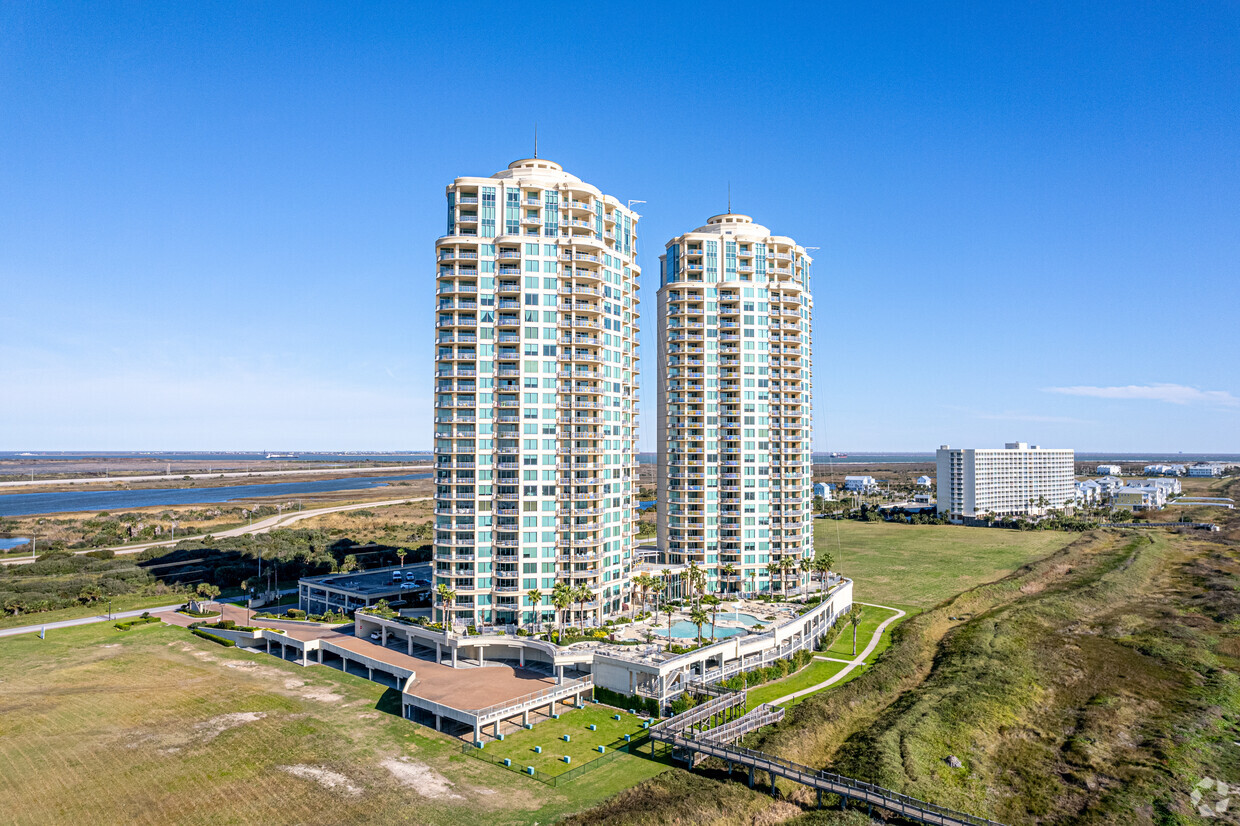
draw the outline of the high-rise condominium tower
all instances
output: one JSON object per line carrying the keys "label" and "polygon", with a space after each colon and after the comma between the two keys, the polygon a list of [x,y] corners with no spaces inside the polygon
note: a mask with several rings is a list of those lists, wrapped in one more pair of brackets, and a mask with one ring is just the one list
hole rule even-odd
{"label": "high-rise condominium tower", "polygon": [[[435,581],[456,593],[449,610],[454,620],[524,624],[552,614],[551,592],[558,581],[574,587],[573,615],[595,621],[620,611],[633,559],[637,461],[638,285],[636,215],[621,202],[543,159],[524,159],[489,177],[460,177],[447,187],[447,233],[437,243]],[[531,590],[541,592],[540,605],[531,604]]]}
{"label": "high-rise condominium tower", "polygon": [[745,215],[728,214],[711,217],[705,226],[671,239],[661,260],[661,285],[658,293],[659,367],[658,400],[659,409],[658,540],[664,563],[684,566],[694,561],[705,569],[708,590],[726,592],[784,590],[803,580],[798,564],[813,556],[811,506],[811,326],[810,259],[792,238],[775,235]]}

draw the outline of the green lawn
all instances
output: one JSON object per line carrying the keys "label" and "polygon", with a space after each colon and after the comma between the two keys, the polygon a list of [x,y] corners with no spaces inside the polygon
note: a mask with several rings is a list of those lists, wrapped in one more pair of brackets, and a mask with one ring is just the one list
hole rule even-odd
{"label": "green lawn", "polygon": [[[636,739],[643,730],[641,718],[601,705],[587,704],[585,708],[564,713],[559,720],[544,720],[534,723],[533,728],[507,735],[503,741],[488,741],[484,748],[492,759],[510,758],[516,767],[534,766],[537,771],[552,775],[558,775],[601,756],[596,747],[601,745],[606,746],[628,734]],[[566,755],[571,757],[571,763],[564,763],[562,758]],[[596,731],[589,731],[590,724],[598,726]],[[616,713],[622,718],[618,722],[612,718]],[[536,746],[542,747],[542,753],[534,752]],[[563,735],[569,735],[570,741],[563,741]]]}
{"label": "green lawn", "polygon": [[0,740],[0,809],[13,824],[56,824],[157,822],[209,826],[252,823],[451,824],[547,824],[594,805],[639,782],[667,770],[667,765],[625,754],[564,786],[553,788],[461,753],[461,741],[399,718],[399,694],[377,684],[327,668],[304,668],[266,655],[225,648],[171,626],[124,632],[99,624],[48,632],[46,641],[30,635],[0,639],[0,705],[5,711]]}
{"label": "green lawn", "polygon": [[925,609],[975,585],[1001,578],[1027,563],[1046,556],[1077,539],[1079,534],[1051,531],[1024,531],[944,525],[917,525],[847,520],[815,519],[815,546],[819,554],[829,552],[835,557],[835,569],[854,580],[854,600],[911,609]]}
{"label": "green lawn", "polygon": [[[858,655],[865,650],[879,624],[896,614],[894,610],[868,605],[861,605],[862,613],[861,621],[856,630],[856,651]],[[826,656],[848,659],[853,659],[853,630],[851,625],[842,618],[838,621],[841,625],[839,636],[831,647],[822,652]],[[887,626],[888,633],[893,626]],[[878,653],[877,648],[872,656]]]}
{"label": "green lawn", "polygon": [[781,680],[748,689],[747,694],[747,709],[752,709],[763,703],[767,703],[786,695],[806,688],[829,679],[845,667],[844,663],[816,659],[800,671]]}

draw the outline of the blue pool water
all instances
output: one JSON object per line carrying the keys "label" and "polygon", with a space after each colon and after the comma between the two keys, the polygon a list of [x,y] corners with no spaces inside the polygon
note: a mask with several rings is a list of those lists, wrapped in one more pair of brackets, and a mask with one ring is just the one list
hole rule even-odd
{"label": "blue pool water", "polygon": [[0,551],[6,551],[28,543],[30,541],[28,538],[20,537],[13,538],[0,538]]}
{"label": "blue pool water", "polygon": [[[697,634],[697,627],[684,619],[671,626],[671,636],[678,639],[695,638]],[[715,638],[720,639],[745,633],[743,629],[716,627]],[[710,640],[710,628],[709,623],[703,626],[703,639]],[[667,627],[653,632],[660,636],[667,636]]]}
{"label": "blue pool water", "polygon": [[758,617],[745,613],[729,612],[718,614],[717,618],[718,622],[737,622],[747,627],[753,626],[762,622]]}

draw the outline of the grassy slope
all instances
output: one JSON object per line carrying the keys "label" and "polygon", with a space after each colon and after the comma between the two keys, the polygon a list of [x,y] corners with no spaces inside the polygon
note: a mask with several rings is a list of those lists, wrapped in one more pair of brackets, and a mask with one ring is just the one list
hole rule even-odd
{"label": "grassy slope", "polygon": [[[813,765],[828,765],[844,773],[1012,824],[1196,823],[1187,793],[1201,777],[1240,779],[1240,683],[1234,675],[1240,661],[1240,546],[1195,535],[1106,531],[1084,537],[998,581],[976,587],[899,624],[893,642],[872,667],[846,684],[813,696],[791,709],[784,723],[750,738],[746,745]],[[735,784],[719,785],[724,774],[708,760],[699,779],[664,774],[571,821],[575,823],[642,823],[642,807],[659,806],[658,824],[788,822],[800,826],[853,823],[854,813],[796,811]],[[802,805],[813,804],[808,791],[781,784],[781,792]],[[942,760],[952,753],[965,765],[953,771]]]}
{"label": "grassy slope", "polygon": [[1044,531],[1024,532],[956,526],[856,522],[852,520],[814,520],[815,544],[819,553],[831,552],[838,570],[855,581],[854,599],[908,609],[928,608],[970,587],[997,579],[1027,563],[1043,557],[1070,543],[1076,536],[1060,532]]}
{"label": "grassy slope", "polygon": [[[667,768],[627,754],[563,787],[552,788],[460,754],[460,742],[395,717],[399,696],[376,684],[329,669],[303,668],[271,657],[223,648],[175,628],[148,628],[122,633],[104,625],[56,631],[45,642],[29,636],[0,640],[0,809],[8,822],[21,824],[162,822],[183,824],[276,823],[476,823],[481,818],[492,824],[546,823],[597,803]],[[396,780],[383,761],[403,759],[427,766],[447,780],[447,797],[427,797]],[[354,794],[290,775],[279,767],[301,765],[338,771],[359,791]],[[266,715],[214,735],[222,714],[252,711]]]}

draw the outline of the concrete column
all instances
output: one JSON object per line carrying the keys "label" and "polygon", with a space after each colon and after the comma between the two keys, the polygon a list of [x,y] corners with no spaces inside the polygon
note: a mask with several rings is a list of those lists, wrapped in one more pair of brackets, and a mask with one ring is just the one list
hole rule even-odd
{"label": "concrete column", "polygon": [[556,665],[556,684],[558,685],[563,683],[563,665]]}
{"label": "concrete column", "polygon": [[435,727],[437,731],[442,731],[442,719],[440,715],[436,714],[435,717]]}
{"label": "concrete column", "polygon": [[457,667],[457,655],[458,649],[454,646],[451,651],[452,655],[452,667],[455,668]]}
{"label": "concrete column", "polygon": [[480,741],[480,725],[475,721],[474,730],[474,742]]}
{"label": "concrete column", "polygon": [[525,665],[525,650],[523,646],[519,648],[519,664],[522,669]]}
{"label": "concrete column", "polygon": [[374,681],[373,680],[373,668],[369,666],[367,667],[368,673],[368,680]]}
{"label": "concrete column", "polygon": [[485,663],[485,652],[485,646],[479,644],[478,648],[478,652],[479,666],[483,666]]}
{"label": "concrete column", "polygon": [[412,656],[413,652],[413,640],[411,635],[407,637],[407,652],[408,656]]}
{"label": "concrete column", "polygon": [[388,634],[388,630],[386,626],[380,626],[381,636],[381,644],[386,646]]}
{"label": "concrete column", "polygon": [[497,719],[494,723],[494,733],[496,738],[498,738],[500,731],[500,720]]}
{"label": "concrete column", "polygon": [[528,709],[523,712],[522,725],[524,726],[529,724],[529,711]]}
{"label": "concrete column", "polygon": [[317,660],[319,665],[322,665],[323,661],[323,650],[321,647],[317,649]]}
{"label": "concrete column", "polygon": [[266,639],[265,641],[266,645],[266,653],[270,654],[271,652],[271,643],[270,639]]}
{"label": "concrete column", "polygon": [[435,646],[436,654],[436,658],[435,660],[437,664],[441,662],[442,655],[441,650],[441,643],[437,640]]}

